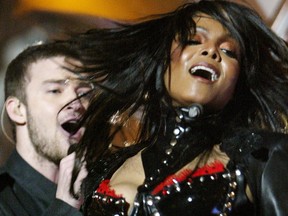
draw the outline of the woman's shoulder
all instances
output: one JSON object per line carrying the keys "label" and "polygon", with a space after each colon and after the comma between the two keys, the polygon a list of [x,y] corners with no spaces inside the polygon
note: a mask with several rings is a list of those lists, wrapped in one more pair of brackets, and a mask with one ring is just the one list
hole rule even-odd
{"label": "woman's shoulder", "polygon": [[231,132],[223,137],[222,142],[220,146],[221,150],[225,152],[231,160],[238,162],[249,159],[251,157],[257,160],[265,162],[274,154],[277,152],[281,152],[283,154],[288,154],[288,135],[283,133],[269,132],[271,131],[252,129],[246,129],[240,128],[242,129],[237,129]]}
{"label": "woman's shoulder", "polygon": [[223,152],[224,150],[231,160],[235,162],[236,166],[242,171],[245,177],[245,181],[251,192],[254,201],[258,207],[257,210],[260,215],[286,215],[288,210],[286,202],[288,199],[288,189],[287,185],[288,177],[287,172],[288,174],[288,135],[281,133],[275,133],[266,131],[241,129],[223,139],[221,147]]}

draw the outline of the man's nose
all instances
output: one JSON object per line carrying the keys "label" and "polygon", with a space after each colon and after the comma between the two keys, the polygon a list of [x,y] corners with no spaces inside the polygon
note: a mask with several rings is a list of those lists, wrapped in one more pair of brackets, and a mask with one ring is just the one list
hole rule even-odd
{"label": "man's nose", "polygon": [[81,113],[85,111],[85,107],[82,102],[80,98],[75,98],[66,105],[66,109],[72,109],[74,111],[79,112]]}

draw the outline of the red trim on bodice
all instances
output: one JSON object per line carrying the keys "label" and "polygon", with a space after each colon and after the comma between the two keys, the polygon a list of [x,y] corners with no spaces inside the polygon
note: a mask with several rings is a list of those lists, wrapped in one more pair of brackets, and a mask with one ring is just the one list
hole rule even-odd
{"label": "red trim on bodice", "polygon": [[[169,176],[162,182],[157,186],[156,186],[152,192],[153,196],[162,191],[163,191],[163,187],[171,185],[174,183],[173,181],[181,182],[185,180],[192,182],[192,178],[193,178],[206,175],[210,175],[215,173],[224,172],[225,168],[223,164],[219,161],[215,161],[215,162],[197,169],[194,173],[191,169],[185,169],[178,173],[179,174],[174,174]],[[110,188],[110,184],[109,186],[110,180],[108,179],[103,181],[102,181],[97,190],[95,191],[98,193],[110,196],[110,197],[119,198],[123,198],[122,194],[120,195],[116,194],[115,190]]]}
{"label": "red trim on bodice", "polygon": [[[166,186],[172,185],[175,180],[178,182],[181,182],[187,179],[188,181],[192,182],[192,178],[198,177],[201,176],[208,175],[216,173],[223,172],[225,169],[224,165],[219,161],[216,161],[208,165],[202,166],[204,167],[199,168],[193,172],[191,169],[185,169],[178,173],[179,174],[174,174],[169,176],[162,182],[158,185],[156,186],[152,192],[153,195],[155,195],[160,192],[164,190],[162,189]],[[191,177],[190,179],[188,178]]]}
{"label": "red trim on bodice", "polygon": [[112,197],[117,198],[121,198],[123,197],[121,193],[121,195],[116,194],[115,190],[110,188],[109,182],[110,184],[110,179],[106,179],[108,180],[103,180],[100,184],[96,191],[98,193]]}

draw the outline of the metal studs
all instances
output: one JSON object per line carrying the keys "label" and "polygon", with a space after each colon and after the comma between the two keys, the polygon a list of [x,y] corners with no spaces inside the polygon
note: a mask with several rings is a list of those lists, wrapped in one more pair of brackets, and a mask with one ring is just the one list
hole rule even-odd
{"label": "metal studs", "polygon": [[153,204],[153,199],[150,197],[148,197],[146,201],[147,205],[152,206]]}
{"label": "metal studs", "polygon": [[225,205],[226,208],[231,208],[232,207],[232,203],[231,202],[227,202]]}
{"label": "metal studs", "polygon": [[235,191],[234,193],[233,191],[229,193],[228,196],[229,197],[232,199],[236,198],[235,197]]}
{"label": "metal studs", "polygon": [[196,117],[201,114],[201,109],[200,108],[195,106],[196,107],[193,107],[189,108],[188,114],[190,118],[192,118]]}
{"label": "metal studs", "polygon": [[180,133],[181,132],[179,128],[177,128],[179,127],[175,128],[173,132],[174,134],[174,135],[178,136]]}
{"label": "metal studs", "polygon": [[150,187],[149,186],[149,184],[145,183],[144,186],[146,188]]}
{"label": "metal studs", "polygon": [[[162,162],[163,164],[167,165],[168,162],[167,159],[163,159]],[[160,173],[160,170],[159,171]]]}
{"label": "metal studs", "polygon": [[[181,116],[177,116],[176,118],[176,122],[179,123],[181,122]],[[183,116],[182,117],[183,119]]]}
{"label": "metal studs", "polygon": [[173,148],[177,143],[177,139],[173,138],[172,139],[170,142],[170,144]]}
{"label": "metal studs", "polygon": [[229,183],[229,185],[231,188],[236,189],[237,187],[237,182],[234,181],[234,182]]}
{"label": "metal studs", "polygon": [[100,197],[96,194],[92,195],[92,198],[98,199]]}
{"label": "metal studs", "polygon": [[155,196],[154,199],[159,201],[160,199],[161,201],[161,197],[159,196]]}
{"label": "metal studs", "polygon": [[134,201],[134,205],[135,207],[139,207],[140,205],[140,203],[136,201]]}
{"label": "metal studs", "polygon": [[172,153],[172,149],[170,148],[169,148],[165,150],[165,152],[168,156],[169,155]]}
{"label": "metal studs", "polygon": [[228,179],[226,178],[231,178],[231,174],[229,173],[225,173],[221,175],[224,177],[222,178]]}
{"label": "metal studs", "polygon": [[237,176],[240,176],[241,174],[241,172],[238,168],[235,172]]}
{"label": "metal studs", "polygon": [[184,132],[185,132],[185,129],[182,127],[178,126],[174,129],[173,134],[177,137],[175,138],[179,138],[180,135]]}
{"label": "metal studs", "polygon": [[192,128],[189,127],[185,128],[185,133],[189,132],[191,129]]}

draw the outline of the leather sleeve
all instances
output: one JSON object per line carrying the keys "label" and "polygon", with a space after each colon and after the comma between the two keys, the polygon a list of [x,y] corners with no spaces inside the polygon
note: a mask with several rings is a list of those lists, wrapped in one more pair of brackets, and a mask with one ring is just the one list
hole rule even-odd
{"label": "leather sleeve", "polygon": [[274,148],[270,153],[269,159],[266,164],[264,168],[261,180],[261,195],[260,206],[262,210],[261,215],[273,215],[278,216],[283,215],[287,215],[288,211],[288,142],[286,143],[282,143]]}
{"label": "leather sleeve", "polygon": [[267,154],[268,154],[266,159],[253,156],[253,152],[249,157],[247,161],[247,168],[246,172],[249,184],[254,200],[256,215],[267,216],[281,216],[287,215],[288,211],[288,140],[286,136],[282,136],[279,140],[279,137],[264,139],[265,147],[262,149],[266,148],[268,149]]}
{"label": "leather sleeve", "polygon": [[288,215],[288,135],[280,133],[276,133],[258,130],[253,130],[241,129],[233,133],[229,133],[223,141],[222,146],[223,150],[225,151],[232,161],[234,161],[237,165],[243,171],[253,197],[253,202],[255,211],[255,215],[268,216],[277,216]]}

